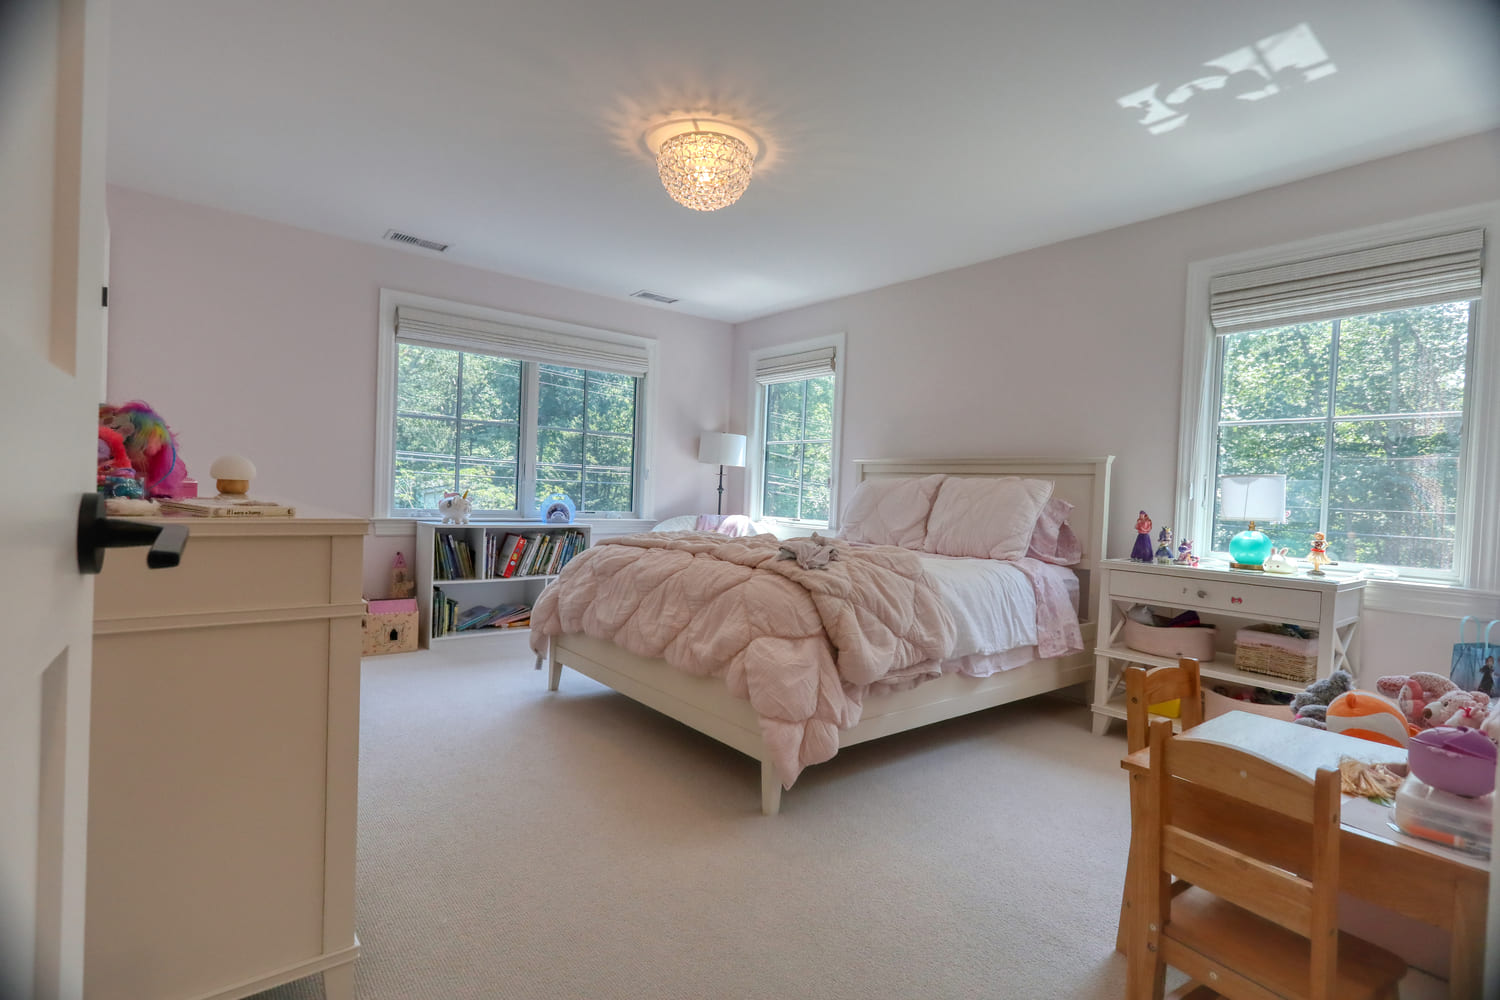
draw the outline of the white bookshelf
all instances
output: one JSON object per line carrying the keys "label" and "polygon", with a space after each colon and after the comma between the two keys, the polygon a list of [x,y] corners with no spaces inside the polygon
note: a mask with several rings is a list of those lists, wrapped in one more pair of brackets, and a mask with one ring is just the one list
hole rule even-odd
{"label": "white bookshelf", "polygon": [[[460,611],[480,605],[492,607],[499,604],[533,604],[547,584],[556,578],[558,574],[536,574],[503,578],[498,576],[504,567],[488,565],[489,538],[515,534],[531,538],[577,532],[583,536],[585,549],[591,545],[591,527],[585,524],[559,524],[534,522],[491,522],[456,525],[433,522],[418,522],[416,539],[416,576],[422,643],[423,648],[452,641],[475,640],[530,632],[528,627],[492,628],[451,632],[436,638],[432,637],[434,591],[438,590],[458,602]],[[475,577],[466,579],[439,579],[440,570],[435,559],[435,538],[440,535],[450,535],[467,542],[475,556]]]}

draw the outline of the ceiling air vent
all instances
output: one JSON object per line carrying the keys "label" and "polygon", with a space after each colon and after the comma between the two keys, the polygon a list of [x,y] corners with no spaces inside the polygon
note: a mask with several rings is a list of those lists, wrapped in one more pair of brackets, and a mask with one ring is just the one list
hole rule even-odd
{"label": "ceiling air vent", "polygon": [[423,239],[409,234],[394,230],[388,230],[384,235],[384,239],[399,243],[437,252],[444,252],[449,248],[449,244]]}
{"label": "ceiling air vent", "polygon": [[672,304],[678,302],[680,299],[643,289],[632,293],[630,297],[634,297],[663,304]]}

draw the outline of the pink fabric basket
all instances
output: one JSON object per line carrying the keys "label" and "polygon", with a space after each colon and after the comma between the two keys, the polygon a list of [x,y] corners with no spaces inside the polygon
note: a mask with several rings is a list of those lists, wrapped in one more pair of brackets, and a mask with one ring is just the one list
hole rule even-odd
{"label": "pink fabric basket", "polygon": [[1187,657],[1203,661],[1213,660],[1217,630],[1213,626],[1168,628],[1148,626],[1126,618],[1122,632],[1123,641],[1128,648],[1149,654],[1166,657]]}

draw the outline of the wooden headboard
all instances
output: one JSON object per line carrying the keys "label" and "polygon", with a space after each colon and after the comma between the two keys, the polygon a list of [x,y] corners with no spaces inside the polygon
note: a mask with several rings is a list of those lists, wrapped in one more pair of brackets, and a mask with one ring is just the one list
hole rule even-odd
{"label": "wooden headboard", "polygon": [[1083,557],[1076,569],[1087,594],[1087,621],[1097,621],[1099,576],[1095,571],[1098,561],[1107,556],[1110,480],[1113,455],[1100,458],[1021,458],[975,459],[936,458],[855,460],[859,481],[887,478],[908,478],[937,474],[984,477],[1010,476],[1052,480],[1055,485],[1053,494],[1075,505],[1069,522],[1082,544]]}

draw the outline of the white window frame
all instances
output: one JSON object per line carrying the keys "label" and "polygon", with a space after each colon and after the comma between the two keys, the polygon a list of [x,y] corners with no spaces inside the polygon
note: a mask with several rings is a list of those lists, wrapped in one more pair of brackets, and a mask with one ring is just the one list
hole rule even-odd
{"label": "white window frame", "polygon": [[1500,242],[1500,201],[1296,243],[1193,262],[1188,266],[1178,471],[1175,500],[1177,536],[1203,540],[1211,537],[1220,378],[1215,331],[1209,319],[1210,281],[1222,275],[1477,227],[1486,229],[1486,265],[1471,334],[1459,492],[1459,518],[1452,573],[1402,570],[1398,582],[1490,592],[1500,590],[1500,453],[1500,435],[1488,430],[1500,426],[1500,394],[1492,390],[1500,384],[1500,266],[1494,249]]}
{"label": "white window frame", "polygon": [[[657,342],[653,339],[524,315],[385,288],[380,289],[377,365],[376,448],[373,507],[375,519],[398,522],[432,520],[439,516],[435,510],[394,509],[392,505],[395,441],[395,400],[397,385],[397,308],[403,306],[430,310],[454,316],[524,328],[544,338],[549,333],[641,347],[647,354],[647,373],[639,378],[636,405],[636,464],[633,491],[636,511],[580,517],[580,521],[649,518],[653,508],[651,492],[652,437],[650,416],[655,410]],[[516,518],[526,520],[537,518],[534,492],[535,454],[525,457],[519,476]],[[536,379],[523,377],[521,419],[524,433],[535,430]],[[467,349],[455,344],[454,350]]]}
{"label": "white window frame", "polygon": [[[843,406],[847,369],[846,338],[843,332],[754,350],[749,353],[748,376],[748,396],[750,408],[746,425],[751,429],[747,446],[746,509],[753,520],[763,520],[786,527],[792,533],[822,529],[837,530],[840,510],[840,473]],[[759,360],[769,357],[794,354],[828,348],[833,348],[835,390],[831,455],[830,514],[828,521],[764,517],[763,510],[766,387],[756,381],[755,373]]]}

